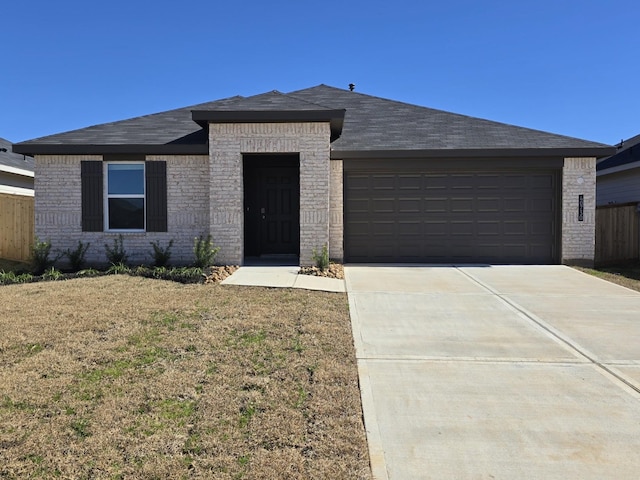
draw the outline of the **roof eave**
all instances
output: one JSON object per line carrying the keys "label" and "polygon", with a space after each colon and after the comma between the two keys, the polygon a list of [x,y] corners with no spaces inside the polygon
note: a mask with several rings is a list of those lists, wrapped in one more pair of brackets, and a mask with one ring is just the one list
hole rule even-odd
{"label": "roof eave", "polygon": [[13,145],[13,152],[31,156],[36,155],[91,155],[114,154],[135,154],[158,155],[209,155],[209,149],[207,144],[157,144],[153,145],[145,144],[128,144],[123,145],[115,144],[38,144],[23,143]]}
{"label": "roof eave", "polygon": [[602,158],[610,155],[615,151],[615,147],[589,147],[585,148],[497,148],[475,149],[443,149],[399,150],[331,150],[331,159],[408,159],[431,158],[480,158],[531,157],[591,157]]}
{"label": "roof eave", "polygon": [[340,137],[342,131],[346,109],[322,110],[240,110],[232,111],[210,110],[192,110],[192,119],[202,127],[207,127],[209,123],[277,123],[300,122],[329,122],[331,130],[331,142]]}

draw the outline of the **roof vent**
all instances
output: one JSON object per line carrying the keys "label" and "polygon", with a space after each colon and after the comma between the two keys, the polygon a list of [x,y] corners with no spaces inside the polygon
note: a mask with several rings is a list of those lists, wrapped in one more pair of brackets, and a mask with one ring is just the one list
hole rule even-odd
{"label": "roof vent", "polygon": [[351,83],[348,86],[350,91],[354,91],[355,87],[355,84]]}

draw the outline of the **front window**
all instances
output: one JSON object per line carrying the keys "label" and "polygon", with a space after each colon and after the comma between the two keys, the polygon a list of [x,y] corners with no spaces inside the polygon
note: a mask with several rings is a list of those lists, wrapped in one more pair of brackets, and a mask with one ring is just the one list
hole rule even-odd
{"label": "front window", "polygon": [[113,162],[106,163],[105,188],[106,192],[105,199],[105,214],[106,230],[137,231],[145,231],[145,181],[144,162]]}

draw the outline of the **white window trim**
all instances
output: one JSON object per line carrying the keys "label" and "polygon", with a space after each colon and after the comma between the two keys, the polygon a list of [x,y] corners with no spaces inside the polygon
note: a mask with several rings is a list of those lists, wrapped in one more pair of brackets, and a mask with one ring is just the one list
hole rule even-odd
{"label": "white window trim", "polygon": [[[145,161],[105,161],[103,167],[103,211],[104,231],[108,233],[142,233],[146,232],[146,207],[147,203],[146,194],[146,168]],[[144,201],[144,229],[113,229],[109,228],[109,198],[142,198]],[[143,194],[108,194],[108,169],[110,164],[127,165],[143,165]]]}

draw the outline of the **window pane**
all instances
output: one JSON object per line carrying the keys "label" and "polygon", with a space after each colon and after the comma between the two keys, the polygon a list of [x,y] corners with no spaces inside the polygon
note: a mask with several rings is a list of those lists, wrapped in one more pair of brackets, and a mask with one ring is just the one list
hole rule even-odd
{"label": "window pane", "polygon": [[116,230],[121,229],[140,230],[144,230],[144,199],[140,198],[111,198],[108,200],[109,206],[109,229]]}
{"label": "window pane", "polygon": [[144,164],[108,164],[108,194],[144,194]]}

